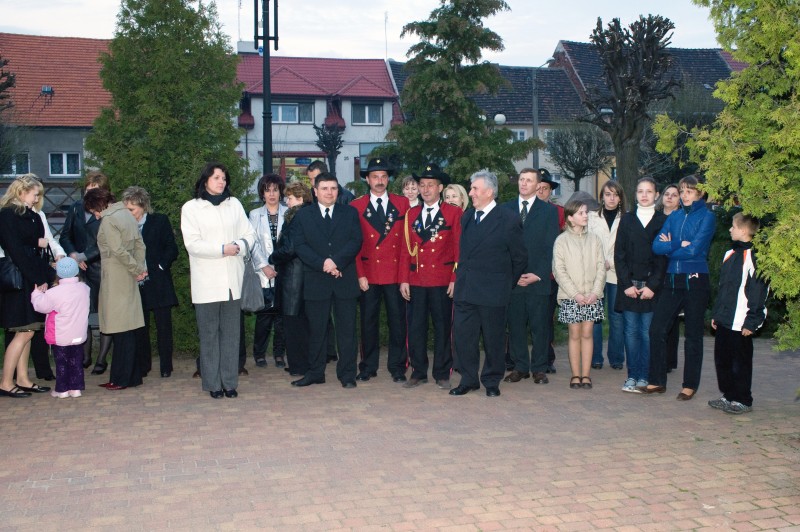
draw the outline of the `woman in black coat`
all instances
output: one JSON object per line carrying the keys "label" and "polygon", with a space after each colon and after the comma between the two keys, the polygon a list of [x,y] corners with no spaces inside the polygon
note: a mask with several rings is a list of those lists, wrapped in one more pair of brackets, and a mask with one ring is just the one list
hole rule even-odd
{"label": "woman in black coat", "polygon": [[[16,398],[29,396],[33,393],[44,393],[51,389],[32,383],[28,375],[28,361],[34,332],[42,328],[45,318],[42,314],[35,312],[31,303],[31,293],[36,285],[48,285],[56,279],[56,273],[42,252],[48,245],[41,216],[31,208],[37,203],[42,189],[41,184],[33,173],[15,178],[0,201],[0,242],[5,254],[22,274],[23,288],[19,290],[4,292],[2,308],[0,312],[0,326],[14,332],[14,337],[5,351],[2,378],[0,382],[0,396]],[[16,370],[16,383],[13,377]]]}
{"label": "woman in black coat", "polygon": [[284,193],[289,210],[285,214],[283,227],[276,246],[269,258],[270,263],[276,266],[277,276],[276,303],[282,311],[283,318],[288,369],[291,376],[301,376],[308,372],[308,345],[309,329],[303,306],[303,264],[296,254],[289,230],[292,219],[298,210],[311,203],[311,194],[308,188],[300,182],[288,184]]}
{"label": "woman in black coat", "polygon": [[658,195],[655,181],[646,177],[638,181],[636,191],[637,207],[622,217],[618,228],[614,252],[614,260],[618,280],[615,310],[623,313],[623,327],[627,361],[628,377],[622,388],[623,392],[640,393],[637,387],[647,386],[650,352],[649,331],[658,292],[666,272],[666,258],[653,254],[652,243],[666,220],[664,213],[655,209],[655,201]]}
{"label": "woman in black coat", "polygon": [[166,214],[152,213],[149,193],[142,187],[130,186],[123,193],[122,200],[137,221],[146,249],[146,260],[148,276],[139,286],[141,295],[145,326],[137,331],[137,358],[143,377],[151,370],[152,360],[149,331],[149,312],[153,313],[157,333],[156,338],[160,361],[160,374],[162,378],[169,378],[173,370],[172,360],[173,346],[172,307],[178,305],[170,268],[178,256],[178,250],[171,225]]}
{"label": "woman in black coat", "polygon": [[[92,364],[92,339],[91,328],[98,330],[98,303],[101,275],[100,254],[97,244],[97,235],[100,225],[100,220],[85,210],[82,198],[72,204],[67,212],[64,225],[59,238],[59,242],[67,254],[78,262],[81,270],[81,278],[90,288],[90,330],[84,345],[84,356],[83,365],[86,369]],[[108,366],[106,359],[112,345],[111,336],[100,334],[100,352],[92,374],[103,374]],[[85,179],[85,187],[84,192],[97,188],[110,191],[109,179],[104,173],[93,171],[88,173]]]}

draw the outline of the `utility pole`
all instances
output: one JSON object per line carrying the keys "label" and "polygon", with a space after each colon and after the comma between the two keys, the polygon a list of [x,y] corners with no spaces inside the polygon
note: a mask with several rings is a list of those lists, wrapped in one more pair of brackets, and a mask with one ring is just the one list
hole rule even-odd
{"label": "utility pole", "polygon": [[270,35],[269,0],[261,0],[262,26],[263,34],[259,34],[258,0],[254,0],[254,47],[259,51],[259,42],[262,42],[263,58],[262,86],[263,92],[263,172],[264,174],[273,172],[272,141],[272,128],[270,69],[270,58],[269,41],[274,41],[274,49],[278,51],[278,0],[274,0],[273,35]]}

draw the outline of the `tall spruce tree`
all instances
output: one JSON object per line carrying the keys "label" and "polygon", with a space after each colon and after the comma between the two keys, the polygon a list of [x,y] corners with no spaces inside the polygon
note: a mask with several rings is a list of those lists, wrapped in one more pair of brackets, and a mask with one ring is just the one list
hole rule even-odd
{"label": "tall spruce tree", "polygon": [[[144,187],[151,194],[154,210],[169,215],[182,250],[179,227],[181,205],[193,196],[194,185],[204,164],[212,160],[225,164],[232,173],[231,188],[235,194],[251,185],[245,171],[245,163],[235,152],[239,139],[239,133],[233,122],[242,93],[236,79],[237,60],[217,20],[214,2],[182,0],[123,0],[117,21],[117,30],[107,53],[102,56],[101,78],[112,99],[110,107],[102,110],[86,143],[92,162],[106,172],[116,193],[133,184]],[[187,257],[182,252],[172,271],[181,304],[175,314],[175,342],[178,350],[196,349],[197,337],[189,293]]]}
{"label": "tall spruce tree", "polygon": [[170,214],[173,222],[177,222],[181,204],[192,196],[193,186],[204,163],[210,160],[217,160],[227,165],[233,176],[231,185],[236,192],[250,186],[244,180],[245,163],[235,152],[240,135],[234,124],[237,103],[241,97],[241,89],[236,80],[237,59],[218,23],[215,3],[189,0],[124,0],[117,21],[117,29],[107,54],[103,54],[101,76],[104,86],[112,95],[111,106],[102,110],[86,143],[93,160],[109,175],[114,189],[118,191],[132,184],[143,186],[151,193],[156,210]]}
{"label": "tall spruce tree", "polygon": [[401,36],[416,35],[421,41],[409,49],[406,67],[409,75],[401,95],[401,104],[407,120],[391,129],[388,139],[398,142],[394,150],[410,168],[421,168],[428,160],[447,165],[448,171],[455,179],[463,180],[474,171],[485,168],[510,174],[514,173],[513,161],[525,158],[538,144],[537,140],[513,142],[511,131],[495,127],[492,114],[499,110],[479,108],[471,98],[478,93],[494,93],[505,83],[497,66],[481,60],[484,50],[501,51],[504,47],[500,36],[484,26],[484,19],[509,8],[504,0],[441,0],[441,5],[424,21],[412,22],[404,26]]}
{"label": "tall spruce tree", "polygon": [[695,4],[710,7],[719,42],[735,59],[749,65],[729,79],[718,83],[715,95],[723,100],[725,106],[711,128],[687,129],[665,117],[660,117],[658,130],[662,149],[668,150],[680,146],[674,142],[687,132],[691,135],[687,145],[694,160],[699,163],[707,178],[704,188],[714,200],[739,207],[745,212],[761,218],[765,223],[755,240],[759,268],[768,279],[775,294],[786,301],[786,315],[778,330],[779,348],[797,348],[800,344],[800,208],[800,4],[791,1],[763,2],[732,0],[693,0]]}

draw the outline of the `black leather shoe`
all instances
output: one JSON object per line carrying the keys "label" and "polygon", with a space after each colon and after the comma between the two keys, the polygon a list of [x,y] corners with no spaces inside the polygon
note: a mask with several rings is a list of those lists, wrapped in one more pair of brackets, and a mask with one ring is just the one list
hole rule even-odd
{"label": "black leather shoe", "polygon": [[257,367],[265,367],[267,366],[267,362],[265,358],[259,358],[255,360],[255,363]]}
{"label": "black leather shoe", "polygon": [[394,383],[401,383],[401,382],[405,383],[407,380],[406,376],[402,374],[396,374],[392,376],[392,379]]}
{"label": "black leather shoe", "polygon": [[377,372],[372,372],[362,371],[356,376],[356,380],[365,382],[370,380],[370,378],[377,377]]}
{"label": "black leather shoe", "polygon": [[211,397],[215,399],[220,399],[223,397],[224,393],[221,389],[216,391],[211,391],[209,392],[210,396]]}
{"label": "black leather shoe", "polygon": [[356,382],[352,381],[345,381],[343,382],[342,383],[342,387],[346,389],[352,389],[357,387],[357,386]]}
{"label": "black leather shoe", "polygon": [[161,375],[162,378],[169,378],[171,375],[171,371],[164,371],[166,372],[162,372]]}
{"label": "black leather shoe", "polygon": [[92,371],[91,372],[92,375],[100,375],[102,374],[106,371],[108,363],[104,364],[96,364]]}
{"label": "black leather shoe", "polygon": [[486,389],[486,393],[487,397],[497,397],[501,395],[499,388],[499,387],[495,386],[493,387],[487,387]]}
{"label": "black leather shoe", "polygon": [[460,396],[479,389],[479,386],[474,386],[460,385],[450,390],[448,394],[455,396]]}
{"label": "black leather shoe", "polygon": [[592,365],[591,363],[591,368],[594,369],[602,369],[603,365],[602,363],[593,363]]}
{"label": "black leather shoe", "polygon": [[308,386],[314,384],[325,384],[325,378],[323,377],[319,379],[313,379],[305,376],[302,378],[291,382],[291,386],[302,387]]}
{"label": "black leather shoe", "polygon": [[234,389],[230,389],[232,390],[223,390],[224,392],[225,397],[230,398],[234,398],[238,397],[238,392]]}
{"label": "black leather shoe", "polygon": [[558,372],[553,364],[549,364],[545,372],[546,373],[550,374],[554,374]]}

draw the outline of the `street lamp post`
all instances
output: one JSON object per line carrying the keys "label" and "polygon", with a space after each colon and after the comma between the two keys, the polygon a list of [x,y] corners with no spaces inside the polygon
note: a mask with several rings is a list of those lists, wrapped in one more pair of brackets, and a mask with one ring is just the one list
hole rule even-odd
{"label": "street lamp post", "polygon": [[270,58],[269,41],[274,41],[274,49],[278,51],[278,0],[274,0],[273,31],[274,35],[270,36],[269,25],[269,0],[261,0],[262,26],[263,34],[259,34],[258,0],[254,0],[254,47],[259,51],[259,42],[262,42],[263,58],[262,74],[263,102],[263,173],[271,173],[273,169],[272,144],[272,131],[271,126],[272,122],[271,101],[270,70]]}

